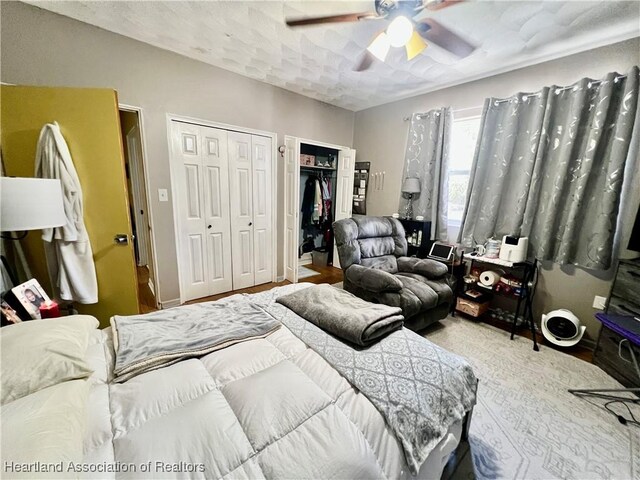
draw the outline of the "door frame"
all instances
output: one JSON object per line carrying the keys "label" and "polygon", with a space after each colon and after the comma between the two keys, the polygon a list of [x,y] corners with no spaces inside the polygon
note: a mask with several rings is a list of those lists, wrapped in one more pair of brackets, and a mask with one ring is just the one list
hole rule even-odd
{"label": "door frame", "polygon": [[[271,281],[276,282],[278,269],[277,260],[277,221],[278,217],[277,198],[277,160],[278,156],[277,137],[276,133],[228,124],[179,114],[166,113],[167,129],[167,142],[170,165],[170,179],[175,239],[178,252],[182,250],[183,246],[180,240],[181,220],[177,214],[178,208],[176,191],[177,175],[176,167],[172,161],[173,148],[172,125],[173,121],[237,132],[266,137],[271,139],[272,150],[271,197],[272,219],[272,256],[273,260]],[[180,304],[185,302],[182,289],[183,281],[183,274],[179,261],[178,264]],[[178,260],[179,255],[175,255]]]}
{"label": "door frame", "polygon": [[[294,138],[297,142],[298,152],[300,149],[300,144],[305,144],[333,149],[338,151],[353,150],[353,147],[350,147],[312,140],[292,135],[286,135],[284,136]],[[283,219],[282,235],[283,241],[282,249],[283,261],[283,281],[286,277],[286,266],[287,246],[284,240],[286,237],[286,219]],[[286,183],[286,163],[283,169],[284,182]],[[293,257],[297,259],[297,249]],[[282,210],[286,209],[286,197],[285,200],[285,204]],[[296,269],[299,265],[299,263],[296,259]],[[297,170],[299,173],[299,158],[298,161],[298,166]],[[296,275],[296,283],[298,283],[297,274]]]}
{"label": "door frame", "polygon": [[[150,252],[153,271],[155,305],[157,309],[161,306],[160,294],[159,296],[161,282],[158,273],[158,267],[156,254],[157,250],[155,230],[153,205],[151,201],[151,194],[147,156],[147,145],[146,130],[144,124],[144,112],[142,108],[137,106],[122,103],[118,103],[118,110],[136,113],[138,117],[138,126],[141,142],[141,147],[142,153],[141,158],[143,174],[145,184],[144,188],[148,213],[148,219],[150,230]],[[123,137],[123,148],[125,139]]]}

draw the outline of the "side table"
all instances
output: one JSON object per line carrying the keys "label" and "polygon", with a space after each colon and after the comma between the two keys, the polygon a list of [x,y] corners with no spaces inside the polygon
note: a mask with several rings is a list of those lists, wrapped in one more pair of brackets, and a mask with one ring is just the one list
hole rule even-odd
{"label": "side table", "polygon": [[[568,392],[578,396],[585,396],[605,399],[604,408],[617,417],[618,421],[624,425],[631,424],[640,426],[639,422],[632,416],[628,418],[610,409],[608,405],[616,403],[627,405],[627,410],[631,413],[628,404],[636,405],[640,404],[640,368],[638,364],[638,358],[640,358],[640,322],[631,316],[611,315],[599,312],[596,317],[602,324],[594,356],[593,363],[599,366],[625,386],[631,386],[630,388],[612,389],[569,389]],[[628,397],[628,393],[635,394],[637,398]],[[623,353],[625,346],[628,350],[627,357]]]}
{"label": "side table", "polygon": [[593,363],[598,366],[621,383],[627,387],[640,387],[640,370],[638,363],[640,356],[640,321],[635,320],[633,316],[614,315],[602,313],[594,315],[602,324],[593,357]]}

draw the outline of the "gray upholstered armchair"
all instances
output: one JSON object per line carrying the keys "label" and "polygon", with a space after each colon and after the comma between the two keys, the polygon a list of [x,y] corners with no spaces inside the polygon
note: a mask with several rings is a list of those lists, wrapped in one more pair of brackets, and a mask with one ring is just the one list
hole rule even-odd
{"label": "gray upholstered armchair", "polygon": [[419,330],[447,316],[450,308],[453,296],[446,265],[435,260],[407,257],[407,243],[403,226],[397,219],[390,217],[377,217],[365,216],[339,220],[333,224],[335,238],[341,266],[344,273],[344,289],[367,301],[401,307],[405,318],[405,325],[414,330]]}

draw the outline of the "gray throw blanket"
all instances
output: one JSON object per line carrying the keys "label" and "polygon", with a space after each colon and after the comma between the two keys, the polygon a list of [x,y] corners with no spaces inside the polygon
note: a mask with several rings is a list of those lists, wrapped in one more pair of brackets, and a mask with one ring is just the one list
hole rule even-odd
{"label": "gray throw blanket", "polygon": [[402,327],[404,319],[401,308],[367,302],[342,289],[338,289],[327,284],[323,284],[302,289],[286,295],[281,296],[275,300],[317,326],[345,340],[361,346],[366,346],[374,343],[387,334]]}
{"label": "gray throw blanket", "polygon": [[275,301],[280,296],[306,286],[292,285],[274,289],[250,296],[250,301],[261,307],[275,319],[281,322],[299,338],[320,355],[372,402],[384,417],[388,425],[402,445],[409,470],[415,475],[430,453],[443,438],[452,424],[463,419],[465,415],[475,405],[477,380],[468,362],[463,358],[445,350],[406,328],[395,331],[368,348],[357,349],[333,337]]}
{"label": "gray throw blanket", "polygon": [[267,314],[261,309],[236,296],[217,302],[178,307],[142,315],[124,316],[113,316],[111,322],[116,356],[114,374],[114,382],[123,382],[139,374],[170,365],[184,359],[202,356],[214,351],[246,340],[263,337],[280,327],[280,323]]}

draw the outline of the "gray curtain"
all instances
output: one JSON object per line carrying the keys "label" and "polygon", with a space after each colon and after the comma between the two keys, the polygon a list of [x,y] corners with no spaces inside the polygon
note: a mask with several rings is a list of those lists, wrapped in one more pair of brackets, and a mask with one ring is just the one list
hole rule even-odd
{"label": "gray curtain", "polygon": [[594,269],[607,269],[611,265],[615,233],[626,164],[631,141],[635,118],[638,105],[639,68],[633,67],[625,77],[613,72],[600,82],[584,78],[570,87],[548,87],[534,94],[518,94],[506,101],[489,98],[485,103],[459,240],[463,245],[468,246],[507,234],[529,236],[530,254],[541,260],[550,260],[560,264],[572,264]]}
{"label": "gray curtain", "polygon": [[[402,181],[406,178],[418,178],[420,182],[421,192],[413,197],[413,207],[414,217],[420,215],[431,222],[431,240],[448,241],[447,228],[448,170],[451,123],[452,121],[452,112],[450,108],[440,108],[425,113],[413,114],[411,120],[407,143]],[[405,195],[401,193],[399,204],[399,211],[404,212],[408,201]]]}

